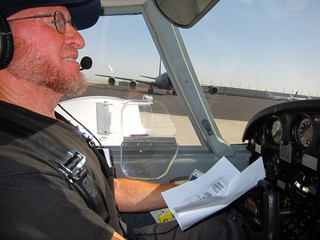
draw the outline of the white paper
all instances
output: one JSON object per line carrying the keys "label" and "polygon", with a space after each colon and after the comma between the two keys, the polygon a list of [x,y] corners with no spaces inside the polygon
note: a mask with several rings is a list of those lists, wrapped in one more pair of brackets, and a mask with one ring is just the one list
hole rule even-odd
{"label": "white paper", "polygon": [[236,168],[224,157],[223,157],[210,169],[202,176],[192,181],[188,182],[162,193],[163,196],[170,210],[177,220],[182,230],[184,230],[201,220],[225,207],[256,185],[259,180],[265,178],[265,173],[262,158],[260,158],[254,162],[243,171],[241,172]]}

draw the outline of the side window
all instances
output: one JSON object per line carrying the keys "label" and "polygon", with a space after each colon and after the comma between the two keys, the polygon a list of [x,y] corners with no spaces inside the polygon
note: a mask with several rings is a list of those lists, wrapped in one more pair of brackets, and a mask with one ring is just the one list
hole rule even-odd
{"label": "side window", "polygon": [[199,22],[192,29],[182,29],[181,31],[200,84],[205,85],[214,85],[218,90],[215,95],[207,95],[206,98],[222,136],[228,143],[241,143],[242,134],[248,120],[257,112],[267,107],[283,101],[289,101],[319,98],[320,52],[320,30],[318,26],[320,22],[319,10],[320,6],[318,1],[252,1],[232,0],[230,1],[221,1]]}
{"label": "side window", "polygon": [[[151,132],[166,136],[174,137],[179,145],[200,145],[200,142],[189,120],[185,111],[179,101],[172,86],[171,81],[166,74],[166,70],[161,62],[160,57],[146,26],[142,16],[121,16],[101,17],[96,25],[89,29],[80,32],[86,41],[86,45],[84,49],[80,51],[81,57],[85,56],[89,56],[93,59],[93,64],[91,69],[83,71],[89,82],[89,89],[83,95],[97,95],[120,99],[126,101],[139,102],[144,99],[152,99],[149,103],[149,107],[140,105],[137,109],[141,110],[139,118],[144,121],[145,126],[141,125],[140,126],[146,129],[136,133]],[[122,137],[127,136],[130,130],[139,128],[140,123],[137,123],[137,118],[131,117],[127,110],[123,110],[121,119],[113,118],[114,110],[120,110],[119,106],[108,105],[111,112],[110,133],[104,135],[104,139],[108,139],[107,144],[114,145],[113,139],[117,133]],[[113,121],[123,121],[121,126]],[[145,114],[149,111],[149,117]],[[117,140],[115,144],[120,144]]]}

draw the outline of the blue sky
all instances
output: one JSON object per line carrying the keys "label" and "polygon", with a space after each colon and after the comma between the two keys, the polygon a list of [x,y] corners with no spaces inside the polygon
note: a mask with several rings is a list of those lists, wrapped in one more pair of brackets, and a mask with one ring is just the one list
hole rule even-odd
{"label": "blue sky", "polygon": [[[191,29],[181,29],[191,59],[199,79],[200,83],[282,92],[298,92],[307,95],[320,96],[320,38],[320,1],[316,0],[221,0],[212,11]],[[93,77],[95,73],[142,79],[140,75],[156,76],[158,72],[159,56],[141,16],[127,16],[125,17],[105,17],[98,22],[95,27],[81,32],[87,43],[85,48],[80,53],[81,57],[87,55],[93,58],[94,63],[92,69],[86,72],[88,79],[105,80],[107,79]],[[101,27],[108,31],[100,31]]]}

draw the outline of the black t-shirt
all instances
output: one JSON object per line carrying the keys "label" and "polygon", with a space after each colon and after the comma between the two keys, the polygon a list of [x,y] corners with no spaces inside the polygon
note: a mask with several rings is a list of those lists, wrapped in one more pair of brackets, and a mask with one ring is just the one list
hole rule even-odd
{"label": "black t-shirt", "polygon": [[[113,232],[122,233],[112,191],[101,170],[99,161],[97,157],[84,140],[76,127],[62,121],[49,118],[20,107],[0,101],[0,239],[52,239],[56,240],[67,239],[111,239]],[[57,170],[56,164],[48,158],[46,154],[28,142],[29,138],[38,135],[46,138],[53,150],[60,145],[76,150],[86,156],[86,167],[102,190],[106,201],[109,217],[106,224],[96,213],[91,210],[77,192],[71,189],[63,177]]]}

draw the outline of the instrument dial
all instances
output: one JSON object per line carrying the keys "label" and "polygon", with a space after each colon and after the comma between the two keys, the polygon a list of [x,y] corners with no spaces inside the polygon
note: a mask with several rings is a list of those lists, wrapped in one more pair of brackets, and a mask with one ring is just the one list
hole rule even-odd
{"label": "instrument dial", "polygon": [[272,122],[271,129],[271,135],[272,139],[274,142],[275,143],[279,145],[281,143],[282,135],[283,131],[281,123],[279,119],[276,119],[276,120]]}
{"label": "instrument dial", "polygon": [[299,145],[300,145],[305,148],[309,147],[312,141],[313,137],[313,130],[312,121],[306,116],[304,116],[300,118],[295,128],[295,137]]}

